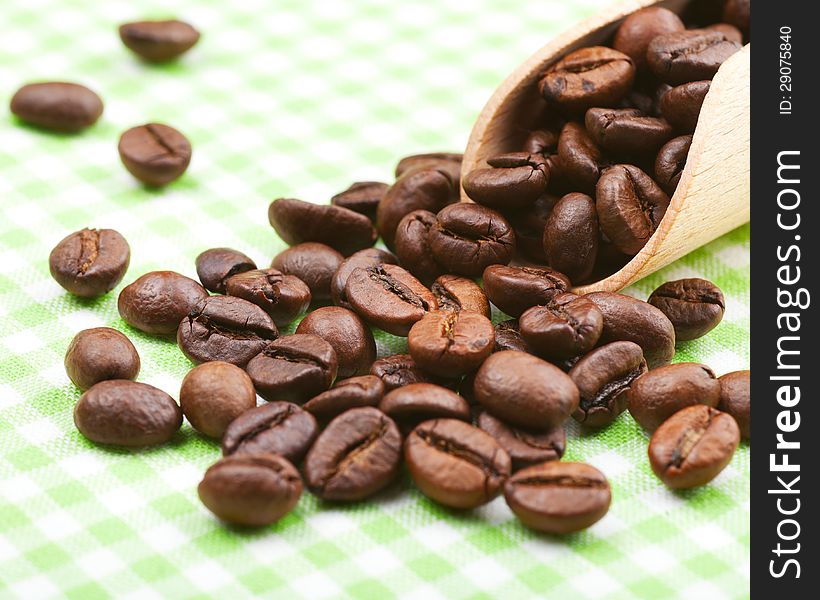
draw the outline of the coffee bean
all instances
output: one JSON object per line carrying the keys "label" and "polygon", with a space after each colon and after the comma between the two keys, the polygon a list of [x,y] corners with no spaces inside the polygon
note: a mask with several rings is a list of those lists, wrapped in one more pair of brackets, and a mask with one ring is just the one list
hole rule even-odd
{"label": "coffee bean", "polygon": [[621,24],[615,34],[613,48],[629,56],[640,71],[646,68],[646,52],[650,42],[659,35],[684,31],[685,27],[678,15],[663,7],[649,7],[637,11],[629,15]]}
{"label": "coffee bean", "polygon": [[647,116],[635,109],[626,109],[590,108],[585,114],[585,126],[592,140],[612,156],[623,157],[655,152],[672,137],[673,133],[672,127],[666,120]]}
{"label": "coffee bean", "polygon": [[230,423],[222,439],[222,451],[225,456],[231,455],[268,453],[282,456],[294,464],[298,464],[307,452],[320,431],[313,415],[294,404],[287,402],[271,402],[247,411]]}
{"label": "coffee bean", "polygon": [[664,94],[660,103],[660,108],[665,119],[681,133],[690,133],[694,132],[703,102],[710,88],[711,81],[696,81],[683,84],[673,88]]}
{"label": "coffee bean", "polygon": [[270,316],[257,306],[240,298],[228,296],[212,296],[200,302],[179,324],[177,331],[177,342],[184,355],[196,364],[212,361],[222,361],[243,367],[254,357],[265,349],[267,343],[278,338],[278,329]]}
{"label": "coffee bean", "polygon": [[335,195],[331,199],[331,204],[357,212],[366,216],[373,221],[375,221],[377,208],[380,201],[389,187],[387,183],[371,181],[365,181],[363,182],[355,182],[345,190]]}
{"label": "coffee bean", "polygon": [[315,204],[296,199],[278,198],[271,203],[268,213],[270,223],[274,229],[285,242],[291,245],[301,244],[305,242],[318,242],[331,247],[346,256],[373,245],[377,238],[377,233],[370,219],[364,215],[340,206]]}
{"label": "coffee bean", "polygon": [[469,422],[471,417],[470,407],[466,400],[451,390],[438,385],[427,383],[417,383],[398,388],[387,393],[379,403],[379,409],[393,419],[402,425],[410,424],[414,426],[423,421],[440,418],[449,418],[458,419]]}
{"label": "coffee bean", "polygon": [[594,192],[596,184],[603,170],[610,162],[591,138],[582,124],[575,122],[569,122],[562,128],[558,144],[558,154],[563,172],[570,181],[582,191],[590,193]]}
{"label": "coffee bean", "polygon": [[119,28],[119,34],[124,45],[145,60],[151,62],[165,62],[178,57],[196,44],[200,36],[199,32],[192,26],[185,22],[177,20],[163,20],[159,21],[142,21],[123,24]]}
{"label": "coffee bean", "polygon": [[350,409],[367,406],[377,407],[384,394],[385,387],[380,378],[375,375],[367,375],[339,381],[330,389],[317,395],[304,404],[303,408],[320,420],[327,421]]}
{"label": "coffee bean", "polygon": [[569,280],[560,272],[547,268],[516,267],[500,265],[491,265],[484,270],[483,277],[484,289],[490,301],[501,310],[507,314],[516,317],[520,316],[524,311],[533,306],[547,304],[558,295],[566,291],[570,285]]}
{"label": "coffee bean", "polygon": [[256,394],[251,380],[243,370],[232,364],[220,361],[203,363],[190,371],[183,380],[180,391],[180,405],[184,415],[195,429],[207,436],[221,439],[229,424],[242,414],[256,406]]}
{"label": "coffee bean", "polygon": [[107,327],[99,327],[80,331],[72,340],[65,354],[64,365],[69,378],[80,390],[86,390],[102,380],[118,379],[135,380],[140,370],[140,359],[136,349],[128,338],[118,331]]}
{"label": "coffee bean", "polygon": [[539,154],[529,154],[525,152],[518,152],[493,157],[487,160],[490,168],[478,168],[468,173],[463,180],[463,186],[467,195],[477,203],[496,209],[511,209],[528,207],[546,191],[550,174],[544,157]]}
{"label": "coffee bean", "polygon": [[495,332],[491,321],[483,315],[470,311],[453,312],[449,311],[437,311],[428,313],[412,327],[408,335],[408,349],[416,364],[430,373],[444,377],[453,377],[465,374],[478,368],[493,351],[495,340]]}
{"label": "coffee bean", "polygon": [[469,311],[475,312],[489,318],[491,314],[489,303],[484,291],[471,279],[454,275],[442,275],[435,280],[431,287],[431,291],[436,299],[439,310],[452,312]]}
{"label": "coffee bean", "polygon": [[338,362],[334,348],[327,342],[314,334],[293,334],[271,341],[247,365],[246,370],[253,382],[258,394],[268,401],[286,401],[301,404],[331,386],[337,374]]}
{"label": "coffee bean", "polygon": [[548,262],[544,249],[543,241],[546,225],[554,206],[558,202],[559,198],[548,193],[536,200],[531,208],[525,210],[509,211],[505,212],[505,216],[513,227],[516,239],[516,249],[525,257],[538,263],[543,264]]}
{"label": "coffee bean", "polygon": [[232,276],[225,282],[225,290],[228,295],[238,297],[253,303],[263,309],[273,320],[278,327],[285,327],[308,308],[312,297],[309,287],[300,279],[293,275],[285,274],[275,268],[249,270]]}
{"label": "coffee bean", "polygon": [[721,32],[713,30],[690,30],[657,36],[650,43],[647,50],[647,62],[654,75],[670,85],[678,85],[692,81],[711,80],[723,62],[740,49],[741,45],[730,40]]}
{"label": "coffee bean", "polygon": [[429,374],[423,371],[415,362],[410,354],[397,354],[376,360],[371,367],[371,374],[378,377],[383,383],[385,393],[400,387],[416,383],[435,383],[434,378]]}
{"label": "coffee bean", "polygon": [[129,129],[119,139],[118,149],[121,161],[126,168],[136,179],[149,186],[163,186],[179,178],[186,170],[190,162],[192,154],[191,144],[183,134],[169,126],[157,123],[150,123]]}
{"label": "coffee bean", "polygon": [[401,159],[397,165],[395,171],[395,175],[396,179],[400,178],[405,172],[421,168],[426,169],[434,169],[446,173],[449,177],[452,183],[451,200],[455,202],[459,201],[460,182],[462,161],[463,155],[460,153],[445,153],[428,153],[408,156]]}
{"label": "coffee bean", "polygon": [[739,44],[743,44],[743,33],[736,27],[727,23],[718,23],[702,28],[704,29],[717,31],[721,33],[728,39]]}
{"label": "coffee bean", "polygon": [[495,325],[495,341],[494,352],[509,350],[531,353],[531,350],[528,345],[524,340],[519,329],[519,322],[516,318],[500,322]]}
{"label": "coffee bean", "polygon": [[378,206],[376,222],[377,229],[387,247],[391,249],[395,248],[395,234],[400,221],[408,214],[417,210],[425,210],[436,213],[454,200],[453,195],[453,182],[447,172],[433,168],[420,168],[405,171],[387,191]]}
{"label": "coffee bean", "polygon": [[133,327],[149,334],[170,334],[176,332],[181,321],[202,301],[208,297],[208,292],[196,281],[172,271],[155,271],[144,274],[121,291],[118,298],[118,311],[124,321]]}
{"label": "coffee bean", "polygon": [[652,436],[648,449],[650,464],[653,471],[664,484],[673,489],[686,489],[707,484],[719,474],[730,461],[739,443],[740,435],[737,423],[731,416],[708,406],[699,405],[689,407],[675,413],[658,428]]}
{"label": "coffee bean", "polygon": [[343,307],[330,306],[316,309],[302,320],[296,330],[296,334],[313,334],[319,336],[332,346],[338,359],[338,378],[367,374],[376,358],[376,344],[372,332],[357,314]]}
{"label": "coffee bean", "polygon": [[429,231],[436,222],[436,215],[426,210],[415,210],[403,217],[396,230],[394,244],[396,253],[403,267],[424,283],[428,285],[440,275],[442,270],[433,257],[429,242]]}
{"label": "coffee bean", "polygon": [[68,235],[57,244],[49,255],[49,265],[50,273],[57,283],[69,292],[79,297],[95,297],[106,293],[114,288],[123,278],[128,268],[130,260],[130,248],[124,237],[117,231],[110,229],[92,229],[86,228]]}
{"label": "coffee bean", "polygon": [[327,245],[315,242],[305,242],[287,249],[276,255],[271,263],[271,267],[280,271],[285,274],[295,276],[304,282],[309,288],[312,300],[317,301],[325,301],[331,297],[331,286],[334,275],[344,261],[343,255]]}
{"label": "coffee bean", "polygon": [[323,500],[336,501],[357,501],[372,495],[385,487],[395,479],[400,467],[402,437],[395,422],[376,408],[364,407],[351,409],[335,418],[320,435],[308,453],[305,463],[305,474],[309,489]]}
{"label": "coffee bean", "polygon": [[720,395],[717,408],[733,417],[738,424],[742,438],[750,441],[750,370],[729,372],[719,378],[720,388]]}
{"label": "coffee bean", "polygon": [[461,509],[471,509],[487,503],[499,494],[503,484],[511,472],[511,460],[506,452],[491,435],[467,423],[454,419],[437,419],[424,422],[414,429],[405,442],[404,454],[407,465],[414,482],[426,496],[446,506]]}
{"label": "coffee bean", "polygon": [[246,272],[257,268],[253,260],[241,252],[228,248],[212,248],[201,253],[197,256],[195,264],[198,276],[203,286],[208,290],[215,293],[226,293],[226,281],[235,274]]}
{"label": "coffee bean", "polygon": [[575,50],[560,60],[547,71],[539,82],[539,91],[547,102],[567,112],[581,112],[594,106],[613,106],[628,92],[632,85],[635,75],[635,66],[631,58],[624,54],[610,48],[595,46]]}
{"label": "coffee bean", "polygon": [[544,533],[563,535],[586,529],[601,519],[608,511],[611,500],[611,491],[607,479],[598,469],[582,463],[566,462],[549,462],[529,467],[518,472],[507,481],[504,488],[505,500],[510,508],[525,526]]}
{"label": "coffee bean", "polygon": [[597,256],[599,231],[597,214],[594,199],[584,194],[571,192],[560,199],[553,208],[543,231],[542,240],[544,250],[547,260],[552,267],[574,282],[584,281],[591,275]]}
{"label": "coffee bean", "polygon": [[492,414],[510,424],[545,431],[560,426],[578,406],[579,398],[578,389],[570,378],[557,367],[532,355],[513,351],[495,352],[483,363],[475,377],[474,390],[477,401]]}
{"label": "coffee bean", "polygon": [[490,434],[509,455],[512,461],[513,471],[535,464],[555,460],[560,460],[565,450],[566,442],[566,435],[563,425],[544,432],[533,431],[508,425],[485,411],[481,411],[477,420],[478,427]]}
{"label": "coffee bean", "polygon": [[94,124],[103,113],[103,103],[98,95],[86,87],[75,83],[59,82],[44,82],[24,85],[12,97],[10,107],[12,113],[29,124],[56,131],[70,133],[77,132]]}
{"label": "coffee bean", "polygon": [[677,363],[656,368],[641,376],[633,382],[627,394],[629,410],[635,420],[648,431],[654,431],[667,419],[680,410],[689,406],[700,404],[711,407],[717,406],[720,394],[720,385],[711,369],[704,365],[696,363]]}
{"label": "coffee bean", "polygon": [[422,318],[428,310],[435,310],[437,306],[435,298],[429,290],[407,271],[395,265],[383,265],[361,269],[357,268],[349,277],[344,291],[354,311],[372,325],[394,335],[406,336],[414,323]]}
{"label": "coffee bean", "polygon": [[719,324],[723,317],[725,309],[724,297],[720,289],[710,281],[697,278],[689,278],[664,283],[653,292],[648,302],[662,311],[674,325],[676,341],[686,341],[696,339],[703,336]]}
{"label": "coffee bean", "polygon": [[352,272],[357,268],[364,268],[386,264],[398,264],[398,258],[388,251],[376,248],[369,248],[357,252],[347,258],[340,264],[331,281],[331,296],[334,303],[345,308],[351,308],[344,291],[347,280]]}
{"label": "coffee bean", "polygon": [[750,21],[750,0],[726,0],[723,10],[723,16],[722,20],[740,29],[748,36]]}
{"label": "coffee bean", "polygon": [[525,311],[518,320],[521,336],[527,345],[535,354],[556,359],[567,359],[588,353],[597,343],[603,330],[603,315],[594,302],[585,297],[567,293],[563,293],[556,296],[544,306],[535,306]]}
{"label": "coffee bean", "polygon": [[223,458],[208,469],[198,487],[198,494],[203,504],[221,520],[237,525],[257,527],[271,524],[281,519],[295,507],[302,493],[302,482],[297,470],[284,457],[268,454],[230,456]]}
{"label": "coffee bean", "polygon": [[458,203],[445,208],[438,213],[435,225],[430,229],[429,236],[430,247],[436,260],[446,272],[469,277],[479,277],[487,266],[494,264],[507,264],[512,258],[515,248],[515,236],[509,223],[502,215],[491,209],[480,205],[465,203]]}
{"label": "coffee bean", "polygon": [[632,165],[617,165],[607,169],[601,176],[596,187],[596,206],[600,229],[621,252],[633,255],[639,252],[659,226],[669,204],[669,198],[653,180],[640,169]]}
{"label": "coffee bean", "polygon": [[655,180],[670,196],[674,195],[684,169],[692,141],[692,135],[687,135],[674,138],[668,142],[661,148],[656,158],[655,167]]}
{"label": "coffee bean", "polygon": [[134,447],[150,446],[168,442],[182,425],[182,413],[177,403],[166,393],[148,384],[119,379],[101,381],[90,388],[82,395],[74,409],[74,423],[81,434],[94,443]]}
{"label": "coffee bean", "polygon": [[675,354],[675,338],[674,327],[667,317],[659,310],[647,303],[629,296],[608,292],[597,292],[584,295],[597,305],[604,317],[604,328],[598,343],[603,344],[615,341],[631,341],[641,346],[645,358],[650,369],[668,363]]}

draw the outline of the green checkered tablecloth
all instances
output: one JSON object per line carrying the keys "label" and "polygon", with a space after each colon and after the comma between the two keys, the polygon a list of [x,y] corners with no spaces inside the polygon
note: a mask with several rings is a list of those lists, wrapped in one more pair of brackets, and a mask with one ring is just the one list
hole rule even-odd
{"label": "green checkered tablecloth", "polygon": [[[463,149],[473,121],[494,88],[509,71],[550,38],[601,7],[606,0],[514,2],[486,0],[436,2],[432,0],[3,0],[0,9],[0,98],[5,103],[22,82],[47,79],[76,80],[96,89],[107,103],[102,120],[78,136],[53,135],[26,127],[5,113],[0,126],[0,597],[139,598],[188,597],[363,598],[744,598],[749,592],[749,447],[744,443],[728,468],[708,487],[679,494],[668,491],[652,475],[646,457],[647,435],[626,415],[604,432],[584,436],[570,424],[567,458],[596,464],[611,479],[614,501],[608,516],[587,531],[561,539],[539,536],[521,527],[500,498],[473,513],[451,512],[423,498],[406,478],[375,500],[349,506],[324,506],[306,493],[293,513],[274,526],[250,533],[221,526],[196,498],[196,486],[206,468],[220,456],[218,445],[195,434],[187,422],[171,445],[138,451],[94,447],[73,428],[72,409],[79,395],[64,373],[62,359],[69,340],[79,329],[106,324],[127,333],[144,359],[140,378],[174,395],[190,365],[172,342],[149,337],[126,326],[116,312],[116,291],[95,301],[70,297],[48,276],[47,253],[68,232],[87,226],[116,228],[131,242],[132,262],[123,285],[150,269],[173,269],[194,277],[194,256],[214,245],[241,248],[263,266],[284,247],[266,221],[269,200],[282,194],[322,202],[357,179],[389,180],[397,158],[413,152]],[[644,298],[660,281],[687,276],[707,276],[727,293],[727,312],[723,323],[707,338],[681,345],[676,360],[703,360],[720,373],[749,366],[749,228],[740,228],[630,289]],[[150,120],[169,122],[191,138],[195,155],[186,176],[163,191],[150,191],[137,185],[119,163],[115,145],[122,130]],[[121,46],[115,27],[122,21],[172,15],[192,21],[204,34],[198,46],[180,62],[163,66],[143,65]],[[381,354],[403,347],[404,340],[380,337]]]}

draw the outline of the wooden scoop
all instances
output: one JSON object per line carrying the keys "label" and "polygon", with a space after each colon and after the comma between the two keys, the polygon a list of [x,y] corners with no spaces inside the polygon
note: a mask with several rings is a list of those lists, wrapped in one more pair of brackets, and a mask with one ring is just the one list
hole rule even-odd
{"label": "wooden scoop", "polygon": [[[667,265],[676,259],[750,220],[750,124],[750,46],[746,45],[721,66],[704,101],[685,167],[678,186],[659,228],[640,252],[621,269],[603,280],[576,288],[581,293],[596,291],[616,291]],[[537,90],[537,83],[544,71],[567,53],[582,47],[606,44],[624,18],[636,10],[649,6],[663,6],[679,14],[688,2],[684,0],[626,0],[606,9],[550,42],[517,68],[496,90],[477,119],[464,154],[462,173],[484,165],[486,159],[501,153],[520,150],[527,134],[543,120],[545,105]],[[462,189],[462,201],[470,201]]]}

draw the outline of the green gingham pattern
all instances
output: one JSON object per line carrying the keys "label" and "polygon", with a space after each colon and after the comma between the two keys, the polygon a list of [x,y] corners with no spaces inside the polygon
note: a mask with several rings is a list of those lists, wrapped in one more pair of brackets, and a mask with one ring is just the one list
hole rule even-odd
{"label": "green gingham pattern", "polygon": [[[293,513],[276,525],[255,532],[221,526],[197,500],[196,486],[206,468],[220,456],[218,445],[195,434],[187,422],[171,445],[138,451],[94,447],[73,428],[72,409],[80,394],[65,376],[61,360],[69,340],[80,329],[107,324],[132,338],[144,362],[140,379],[175,395],[190,364],[170,341],[149,337],[126,326],[118,316],[115,297],[121,287],[150,269],[173,269],[194,277],[194,256],[211,245],[241,248],[263,266],[284,246],[267,224],[266,207],[272,198],[285,195],[323,202],[356,179],[390,180],[395,162],[405,153],[463,149],[473,120],[500,79],[548,39],[604,5],[604,0],[516,2],[495,1],[289,0],[4,0],[0,9],[0,97],[6,102],[18,86],[30,80],[75,80],[98,90],[107,105],[100,123],[79,136],[53,135],[24,126],[6,113],[0,125],[0,597],[137,598],[190,597],[361,598],[744,598],[749,588],[749,447],[744,443],[728,468],[708,487],[681,493],[668,492],[652,475],[646,457],[647,435],[626,415],[604,432],[584,436],[570,424],[567,459],[587,461],[605,471],[613,486],[610,514],[589,530],[561,539],[539,536],[521,527],[500,498],[473,513],[451,512],[427,500],[412,487],[407,477],[374,500],[349,506],[325,506],[306,493]],[[630,289],[643,298],[664,279],[706,275],[727,293],[727,313],[721,325],[703,340],[682,344],[675,359],[705,361],[719,373],[749,367],[749,228],[743,226]],[[132,263],[122,286],[104,298],[83,301],[67,294],[48,276],[47,253],[64,235],[85,226],[114,227],[132,244]],[[195,155],[186,176],[163,191],[143,190],[119,164],[115,143],[124,129],[151,120],[172,123],[192,140]],[[204,34],[199,44],[180,62],[161,66],[143,65],[121,46],[115,27],[122,21],[171,14],[192,21]],[[380,352],[402,348],[405,341],[380,336]]]}

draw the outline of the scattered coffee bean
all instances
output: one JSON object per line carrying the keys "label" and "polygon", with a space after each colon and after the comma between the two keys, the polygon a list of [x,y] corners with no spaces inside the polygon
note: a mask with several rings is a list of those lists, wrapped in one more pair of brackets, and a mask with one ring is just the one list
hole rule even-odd
{"label": "scattered coffee bean", "polygon": [[357,212],[366,216],[370,219],[375,222],[377,209],[380,201],[389,187],[389,185],[382,182],[366,181],[364,182],[355,182],[345,190],[335,195],[331,199],[331,204]]}
{"label": "scattered coffee bean", "polygon": [[611,155],[619,157],[638,155],[647,152],[654,153],[673,136],[672,127],[666,120],[645,115],[637,109],[591,108],[586,112],[585,119],[586,129],[590,136],[597,144]]}
{"label": "scattered coffee bean", "polygon": [[719,378],[720,388],[720,395],[717,408],[733,417],[738,424],[742,438],[750,441],[750,370],[742,370],[728,373]]}
{"label": "scattered coffee bean", "polygon": [[330,389],[314,397],[304,404],[303,408],[322,421],[328,421],[349,409],[367,406],[377,407],[384,394],[385,387],[380,378],[375,375],[367,375],[339,381]]}
{"label": "scattered coffee bean", "polygon": [[145,60],[151,62],[163,62],[171,60],[184,53],[197,43],[200,37],[199,32],[192,26],[185,22],[177,20],[162,20],[160,21],[142,21],[123,24],[119,28],[119,34],[124,45]]}
{"label": "scattered coffee bean", "polygon": [[410,354],[397,354],[376,360],[372,365],[370,373],[380,379],[383,383],[385,393],[400,387],[416,383],[436,383],[431,375],[423,371],[415,362]]}
{"label": "scattered coffee bean", "polygon": [[501,310],[510,316],[519,317],[524,311],[533,306],[547,304],[558,295],[565,292],[570,286],[569,279],[561,273],[552,269],[543,268],[518,267],[499,265],[491,265],[484,270],[483,277],[484,289],[490,301]]}
{"label": "scattered coffee bean", "polygon": [[510,319],[500,322],[495,325],[495,341],[494,352],[498,352],[508,350],[532,353],[528,345],[521,335],[519,323],[518,319]]}
{"label": "scattered coffee bean", "polygon": [[445,153],[428,153],[408,156],[401,159],[397,165],[395,171],[395,177],[398,179],[407,171],[419,169],[434,169],[446,173],[449,177],[452,183],[451,200],[455,202],[459,200],[462,159],[463,155],[460,153]]}
{"label": "scattered coffee bean", "polygon": [[471,279],[454,275],[442,275],[435,280],[431,287],[431,291],[436,299],[439,310],[452,312],[471,311],[490,318],[491,313],[488,300],[483,290]]}
{"label": "scattered coffee bean", "polygon": [[102,295],[113,289],[123,278],[128,268],[130,260],[130,248],[124,237],[117,231],[110,229],[92,229],[86,228],[68,235],[57,244],[49,255],[49,265],[50,273],[57,283],[69,292],[79,297],[94,297]]}
{"label": "scattered coffee bean", "polygon": [[703,485],[711,481],[728,465],[739,443],[740,435],[738,425],[732,417],[709,406],[694,405],[677,412],[661,424],[651,437],[648,451],[650,463],[653,471],[664,484],[673,489],[686,489]]}
{"label": "scattered coffee bean", "polygon": [[686,341],[696,339],[706,334],[721,322],[725,309],[724,297],[720,289],[710,281],[697,278],[689,278],[664,283],[653,292],[649,298],[648,302],[663,312],[674,325],[676,341]]}
{"label": "scattered coffee bean", "polygon": [[213,248],[203,252],[197,256],[195,263],[198,277],[204,288],[212,292],[224,294],[226,290],[226,281],[235,274],[246,272],[257,268],[253,260],[241,252],[228,248]]}
{"label": "scattered coffee bean", "polygon": [[343,255],[325,244],[314,242],[305,242],[287,249],[276,255],[271,263],[271,267],[280,271],[285,274],[295,276],[304,282],[309,288],[312,300],[317,301],[325,301],[331,297],[331,285],[335,274],[344,260]]}
{"label": "scattered coffee bean", "polygon": [[57,82],[44,82],[24,85],[12,97],[10,107],[12,113],[27,123],[43,128],[61,132],[74,133],[93,125],[103,113],[103,103],[98,95],[86,87],[75,83]]}
{"label": "scattered coffee bean", "polygon": [[404,216],[396,228],[394,244],[396,253],[403,267],[425,284],[428,285],[442,273],[442,269],[433,257],[429,242],[429,231],[436,222],[436,215],[426,210],[415,210]]}
{"label": "scattered coffee bean", "polygon": [[657,36],[650,43],[647,49],[647,62],[654,75],[670,85],[678,85],[692,81],[711,80],[722,63],[741,48],[740,44],[730,40],[720,31],[700,29],[684,31]]}
{"label": "scattered coffee bean", "polygon": [[665,119],[678,131],[685,134],[694,132],[703,102],[710,88],[711,81],[696,81],[683,84],[671,89],[662,96],[660,103],[660,109]]}
{"label": "scattered coffee bean", "polygon": [[125,167],[136,179],[149,186],[163,186],[177,179],[186,171],[192,157],[192,146],[184,135],[172,127],[157,123],[150,123],[129,129],[120,137],[118,149],[121,160]]}
{"label": "scattered coffee bean", "polygon": [[256,406],[256,394],[251,380],[243,370],[232,364],[220,361],[203,363],[191,370],[183,380],[180,391],[180,405],[184,415],[195,429],[207,436],[220,439],[228,427],[236,418]]}
{"label": "scattered coffee bean", "polygon": [[307,452],[320,431],[313,415],[294,404],[287,402],[272,402],[248,410],[231,422],[226,430],[222,439],[222,447],[223,455],[256,454],[265,453],[281,455],[294,464],[298,464]]}
{"label": "scattered coffee bean", "polygon": [[208,297],[208,292],[196,281],[172,271],[154,271],[143,275],[122,290],[118,298],[118,309],[120,315],[126,323],[146,333],[166,335],[176,332],[181,321],[202,301]]}
{"label": "scattered coffee bean", "polygon": [[613,43],[613,48],[625,54],[631,58],[638,70],[646,69],[646,52],[650,42],[659,35],[684,31],[685,27],[678,15],[663,7],[649,7],[637,11],[629,15],[622,23],[616,32]]}
{"label": "scattered coffee bean", "polygon": [[655,179],[668,195],[673,196],[676,190],[686,163],[687,158],[692,141],[692,135],[687,135],[674,138],[665,144],[660,150],[656,158],[655,167]]}
{"label": "scattered coffee bean", "polygon": [[496,209],[511,209],[528,207],[546,191],[550,173],[545,158],[539,154],[529,154],[525,152],[519,152],[500,155],[486,160],[490,168],[478,168],[467,174],[463,180],[463,186],[467,195],[477,203]]}
{"label": "scattered coffee bean", "polygon": [[378,266],[384,264],[398,264],[398,259],[391,253],[385,250],[374,248],[368,248],[357,252],[347,258],[340,264],[333,277],[331,283],[331,296],[334,303],[345,308],[351,308],[344,291],[347,280],[352,272],[357,268],[364,268]]}
{"label": "scattered coffee bean", "polygon": [[470,406],[466,400],[451,390],[438,385],[427,383],[417,383],[401,387],[391,391],[385,395],[380,402],[378,408],[401,425],[410,424],[414,426],[423,421],[440,418],[447,418],[458,419],[469,422],[471,417]]}
{"label": "scattered coffee bean", "polygon": [[499,494],[503,484],[511,472],[511,460],[506,452],[491,435],[463,421],[454,419],[437,419],[424,422],[414,429],[405,442],[404,453],[407,465],[414,482],[426,496],[446,506],[461,509],[471,509],[487,503]]}
{"label": "scattered coffee bean", "polygon": [[286,326],[307,309],[310,304],[312,296],[309,287],[300,279],[293,275],[285,274],[275,268],[249,270],[232,276],[225,282],[225,290],[228,295],[238,297],[253,303],[263,309],[274,321],[278,327]]}
{"label": "scattered coffee bean", "polygon": [[150,385],[127,380],[105,380],[94,385],[82,395],[74,409],[74,422],[80,433],[94,443],[120,446],[139,447],[161,444],[170,440],[181,426],[183,413],[177,403],[166,393]]}
{"label": "scattered coffee bean", "polygon": [[561,198],[553,208],[543,230],[542,240],[545,256],[550,266],[566,276],[570,281],[577,282],[586,280],[593,271],[598,251],[599,228],[595,202],[591,197],[580,193],[570,193]]}
{"label": "scattered coffee bean", "polygon": [[423,318],[414,324],[408,335],[408,344],[409,352],[417,365],[430,373],[444,377],[455,377],[476,370],[492,352],[495,344],[495,331],[491,322],[486,316],[470,311],[453,312],[447,311],[435,311],[426,314]]}
{"label": "scattered coffee bean", "polygon": [[589,135],[582,124],[575,122],[568,122],[561,130],[558,145],[558,154],[562,170],[566,177],[583,192],[594,193],[598,179],[603,171],[610,163],[609,159],[603,156],[602,152]]}
{"label": "scattered coffee bean", "polygon": [[338,378],[367,374],[376,358],[376,344],[372,332],[357,314],[343,307],[330,306],[316,309],[305,317],[300,323],[295,332],[299,334],[313,334],[319,336],[332,346],[338,359]]}
{"label": "scattered coffee bean", "polygon": [[563,293],[556,296],[544,306],[536,306],[524,311],[519,320],[520,333],[528,348],[538,355],[556,359],[567,359],[588,353],[597,343],[603,330],[603,315],[594,302],[585,297],[567,293]]}
{"label": "scattered coffee bean", "polygon": [[513,471],[535,464],[560,459],[563,455],[566,445],[566,435],[563,425],[544,432],[533,431],[508,425],[485,411],[481,411],[477,420],[478,427],[490,434],[509,455],[512,461]]}
{"label": "scattered coffee bean", "polygon": [[80,331],[72,340],[65,354],[64,365],[69,378],[80,390],[86,390],[100,381],[114,379],[135,380],[140,370],[140,359],[136,349],[128,338],[118,331],[107,327],[99,327]]}

